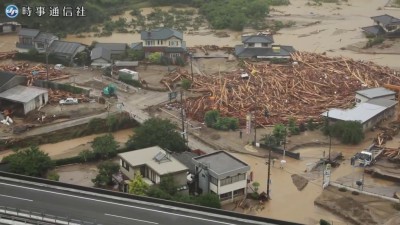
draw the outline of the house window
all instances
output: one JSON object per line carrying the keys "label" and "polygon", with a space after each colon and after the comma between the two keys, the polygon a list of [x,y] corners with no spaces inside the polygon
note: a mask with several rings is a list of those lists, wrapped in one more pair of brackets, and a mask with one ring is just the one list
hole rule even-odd
{"label": "house window", "polygon": [[215,185],[218,185],[218,181],[217,178],[216,178],[212,176],[210,176],[210,182]]}
{"label": "house window", "polygon": [[231,198],[232,196],[232,192],[228,192],[228,193],[221,194],[220,196],[220,200],[226,200]]}
{"label": "house window", "polygon": [[121,159],[122,163],[122,167],[128,171],[129,171],[129,166],[126,161],[122,160]]}
{"label": "house window", "polygon": [[244,195],[244,188],[236,190],[233,192],[233,196],[239,196]]}
{"label": "house window", "polygon": [[169,41],[169,46],[174,46],[174,42],[173,41]]}
{"label": "house window", "polygon": [[42,49],[45,47],[43,43],[37,43],[37,48]]}
{"label": "house window", "polygon": [[221,180],[221,186],[227,185],[233,183],[243,180],[245,180],[245,174],[238,174],[236,175],[231,177],[227,177],[227,178]]}
{"label": "house window", "polygon": [[147,42],[146,40],[146,45],[149,46],[153,46],[155,43],[155,41],[153,40],[148,40]]}
{"label": "house window", "polygon": [[232,178],[231,177],[227,177],[227,178],[221,180],[221,186],[227,185],[232,183]]}
{"label": "house window", "polygon": [[171,58],[175,58],[180,56],[180,53],[171,53],[170,56]]}

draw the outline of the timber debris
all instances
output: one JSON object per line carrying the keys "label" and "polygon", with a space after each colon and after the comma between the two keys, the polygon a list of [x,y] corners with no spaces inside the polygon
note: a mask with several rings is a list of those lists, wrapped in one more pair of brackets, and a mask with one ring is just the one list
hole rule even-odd
{"label": "timber debris", "polygon": [[12,51],[8,52],[0,52],[0,60],[3,60],[10,59],[14,58],[17,53],[17,51]]}
{"label": "timber debris", "polygon": [[[14,74],[25,76],[28,78],[27,86],[31,86],[34,80],[38,79],[43,80],[47,80],[47,79],[46,65],[40,64],[39,64],[32,66],[28,63],[20,63],[18,64],[0,65],[0,71],[9,72],[16,73]],[[54,69],[49,66],[49,78],[48,80],[52,81],[57,80],[69,78],[70,76],[64,72],[63,71]]]}
{"label": "timber debris", "polygon": [[[390,68],[377,65],[371,62],[358,61],[342,57],[330,57],[320,54],[301,52],[296,52],[292,54],[293,63],[284,65],[278,64],[255,63],[244,61],[242,69],[231,72],[223,72],[208,76],[195,76],[190,91],[203,94],[199,97],[187,99],[185,104],[187,115],[196,120],[203,121],[205,112],[215,109],[220,111],[223,116],[230,116],[238,118],[244,126],[246,115],[251,112],[255,113],[257,124],[262,125],[282,123],[286,123],[291,116],[299,122],[305,122],[311,118],[318,120],[323,112],[330,108],[343,108],[352,106],[354,102],[355,91],[369,87],[378,87],[386,83],[400,85],[400,78],[394,75]],[[173,84],[184,78],[191,80],[190,72],[179,69],[166,76],[161,82],[172,91]],[[264,115],[266,109],[269,113],[268,119]]]}

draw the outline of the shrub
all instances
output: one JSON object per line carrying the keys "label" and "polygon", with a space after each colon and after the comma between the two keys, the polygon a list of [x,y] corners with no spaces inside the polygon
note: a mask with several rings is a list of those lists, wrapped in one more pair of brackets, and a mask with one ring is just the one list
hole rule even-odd
{"label": "shrub", "polygon": [[370,38],[367,43],[366,42],[365,48],[369,48],[375,45],[377,45],[383,43],[385,39],[383,37],[379,36],[378,37]]}
{"label": "shrub", "polygon": [[218,130],[236,130],[239,126],[239,121],[237,118],[229,117],[220,117],[216,120],[218,121],[213,125],[213,129],[214,128]]}
{"label": "shrub", "polygon": [[313,131],[315,128],[314,120],[311,118],[307,121],[307,130]]}
{"label": "shrub", "polygon": [[191,81],[187,79],[183,79],[181,82],[181,86],[184,90],[188,90],[191,86]]}
{"label": "shrub", "polygon": [[269,0],[267,1],[270,6],[274,6],[289,5],[290,3],[290,1],[288,0]]}
{"label": "shrub", "polygon": [[47,179],[55,181],[59,181],[60,176],[58,176],[60,175],[56,173],[58,172],[52,171],[47,174]]}
{"label": "shrub", "polygon": [[280,145],[280,140],[278,140],[275,136],[271,135],[265,135],[261,141],[263,141],[265,145],[266,145],[270,147],[276,147]]}
{"label": "shrub", "polygon": [[357,144],[361,142],[364,138],[364,134],[362,125],[360,122],[356,121],[339,121],[330,126],[329,129],[330,131],[332,136],[337,138],[344,144]]}
{"label": "shrub", "polygon": [[331,223],[323,219],[320,219],[319,224],[322,225],[331,225]]}
{"label": "shrub", "polygon": [[156,64],[160,64],[161,62],[161,60],[162,56],[160,52],[156,52],[149,54],[148,58],[150,62]]}
{"label": "shrub", "polygon": [[359,195],[359,192],[356,191],[352,191],[352,194],[355,195]]}
{"label": "shrub", "polygon": [[185,62],[183,58],[179,56],[177,57],[176,58],[176,64],[183,67],[184,65],[185,67]]}
{"label": "shrub", "polygon": [[204,119],[207,126],[208,127],[213,127],[220,115],[219,111],[215,110],[210,110],[205,113],[205,119]]}
{"label": "shrub", "polygon": [[338,190],[341,192],[346,192],[347,190],[348,189],[344,187],[340,187]]}

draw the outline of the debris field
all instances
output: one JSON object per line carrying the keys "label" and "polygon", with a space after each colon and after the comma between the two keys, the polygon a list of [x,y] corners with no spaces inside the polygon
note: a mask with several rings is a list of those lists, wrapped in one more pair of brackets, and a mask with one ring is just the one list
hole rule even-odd
{"label": "debris field", "polygon": [[[205,113],[210,110],[219,110],[221,115],[239,118],[241,125],[245,125],[245,118],[248,113],[255,113],[257,125],[285,123],[292,117],[299,123],[304,122],[311,118],[319,120],[320,114],[331,108],[347,108],[353,106],[355,95],[355,91],[367,88],[377,87],[387,84],[400,85],[400,77],[396,76],[392,69],[377,65],[371,62],[358,61],[342,57],[331,57],[321,54],[302,52],[296,52],[292,54],[293,63],[283,64],[251,63],[253,62],[243,61],[242,68],[232,72],[225,72],[204,76],[195,76],[190,91],[204,94],[199,97],[186,99],[185,104],[187,115],[196,120],[203,121]],[[184,79],[191,79],[190,72],[183,70],[176,70],[164,78],[161,82],[167,86],[170,90],[174,83]],[[269,117],[264,117],[267,109]]]}

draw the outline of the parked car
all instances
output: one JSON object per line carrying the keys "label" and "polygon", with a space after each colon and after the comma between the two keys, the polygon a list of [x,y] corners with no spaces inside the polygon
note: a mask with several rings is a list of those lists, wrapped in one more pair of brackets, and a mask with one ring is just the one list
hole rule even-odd
{"label": "parked car", "polygon": [[62,64],[56,64],[54,67],[55,70],[61,70],[65,68]]}
{"label": "parked car", "polygon": [[65,105],[78,104],[78,99],[74,98],[66,98],[65,100],[61,100],[58,102],[62,105]]}

